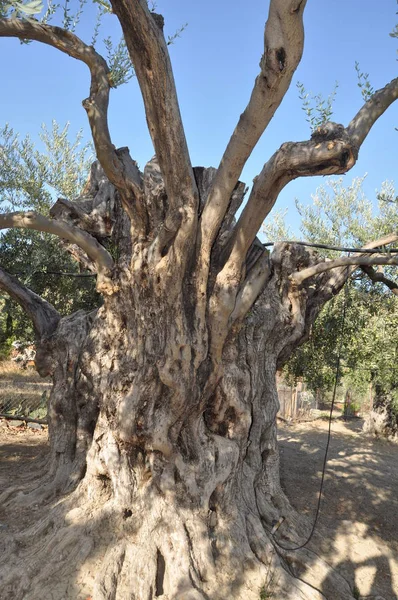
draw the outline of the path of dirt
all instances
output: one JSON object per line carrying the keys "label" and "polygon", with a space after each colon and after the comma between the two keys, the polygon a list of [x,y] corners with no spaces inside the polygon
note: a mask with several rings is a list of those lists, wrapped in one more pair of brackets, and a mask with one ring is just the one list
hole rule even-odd
{"label": "path of dirt", "polygon": [[[346,421],[340,420],[333,421],[332,434],[324,490],[324,495],[319,522],[317,540],[309,545],[329,563],[338,568],[350,583],[358,596],[380,595],[387,600],[398,600],[398,445],[365,436],[361,431],[362,424],[361,419]],[[327,438],[328,421],[317,420],[310,423],[290,425],[281,422],[278,426],[278,437],[280,441],[281,473],[282,485],[291,502],[299,512],[307,514],[310,519],[314,516],[317,502],[323,461]]]}
{"label": "path of dirt", "polygon": [[[9,426],[6,420],[0,420],[0,493],[11,486],[23,485],[27,478],[31,478],[37,468],[37,478],[41,474],[37,464],[48,453],[48,437],[47,430],[33,430],[29,428]],[[0,505],[0,535],[3,528],[10,532],[23,529],[32,523],[33,513],[41,507],[32,507],[32,511],[21,510],[17,511],[6,510]]]}

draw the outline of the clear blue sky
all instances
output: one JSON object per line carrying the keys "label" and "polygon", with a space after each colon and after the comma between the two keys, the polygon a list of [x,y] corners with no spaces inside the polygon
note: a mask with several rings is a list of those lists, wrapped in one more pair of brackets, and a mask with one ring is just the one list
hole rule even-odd
{"label": "clear blue sky", "polygon": [[[236,0],[204,0],[194,2],[185,0],[159,0],[157,10],[166,17],[166,34],[171,34],[183,24],[188,22],[188,27],[170,50],[183,118],[193,165],[217,166],[230,135],[249,97],[263,48],[263,32],[269,4],[268,0],[254,0],[243,2]],[[354,62],[358,60],[362,70],[369,73],[372,86],[378,90],[398,74],[397,41],[388,35],[398,20],[396,0],[308,0],[305,16],[306,33],[304,55],[286,98],[249,160],[241,178],[249,185],[266,160],[283,142],[309,139],[309,130],[295,84],[299,79],[308,90],[328,96],[337,80],[339,85],[333,119],[346,125],[361,106],[362,98],[357,84]],[[88,70],[84,65],[54,49],[35,42],[26,47],[15,40],[0,39],[2,63],[1,123],[9,122],[21,134],[30,133],[35,140],[43,122],[49,124],[54,117],[61,125],[70,120],[72,133],[83,127],[87,139],[90,133],[81,101],[88,95],[89,81]],[[346,177],[348,185],[353,177],[368,174],[364,189],[371,199],[384,180],[398,178],[398,132],[394,130],[398,123],[398,102],[377,123],[362,147],[357,165]],[[129,146],[131,154],[142,168],[154,153],[147,130],[137,81],[133,80],[128,84],[112,91],[109,117],[112,139],[116,146]],[[280,209],[289,207],[289,223],[297,231],[298,218],[294,208],[294,197],[305,203],[322,181],[318,178],[306,178],[291,183],[283,190],[277,205]],[[90,41],[95,11],[89,4],[77,33],[86,42]],[[117,40],[119,28],[115,17],[107,16],[102,29],[103,38],[111,33]]]}

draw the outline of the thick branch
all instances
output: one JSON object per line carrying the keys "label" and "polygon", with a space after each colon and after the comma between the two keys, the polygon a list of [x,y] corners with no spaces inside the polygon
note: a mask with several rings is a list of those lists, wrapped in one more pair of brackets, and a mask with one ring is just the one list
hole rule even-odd
{"label": "thick branch", "polygon": [[372,99],[366,103],[346,129],[341,125],[329,122],[317,129],[313,134],[310,141],[283,144],[264,166],[259,176],[255,179],[251,194],[237,224],[230,247],[231,254],[230,260],[238,269],[244,258],[262,223],[273,207],[281,190],[291,181],[299,177],[320,175],[343,174],[352,168],[357,160],[359,148],[373,124],[398,97],[398,78],[373,95]]}
{"label": "thick branch", "polygon": [[[323,305],[326,301],[339,292],[347,280],[357,268],[356,263],[355,265],[336,268],[333,272],[327,271],[320,275],[315,286],[316,292],[314,296],[315,304],[319,305],[319,304]],[[371,241],[363,246],[363,250],[377,249],[381,252],[385,251],[385,247],[398,241],[398,234],[390,234],[379,239]],[[359,256],[369,256],[368,254],[358,255]]]}
{"label": "thick branch", "polygon": [[394,294],[398,296],[398,283],[388,278],[384,274],[384,272],[376,271],[370,266],[366,266],[362,265],[361,268],[364,273],[374,282],[378,282],[382,283],[388,287]]}
{"label": "thick branch", "polygon": [[17,213],[0,214],[0,229],[11,228],[20,228],[37,230],[53,234],[73,244],[77,245],[94,261],[98,268],[98,272],[105,275],[111,270],[114,265],[112,257],[104,247],[100,245],[96,239],[89,234],[76,227],[61,221],[52,220],[33,212],[15,212]]}
{"label": "thick branch", "polygon": [[[0,19],[0,37],[13,37],[38,41],[54,47],[74,58],[83,62],[88,66],[91,76],[90,97],[83,101],[83,105],[87,113],[95,146],[97,156],[109,180],[123,194],[132,191],[138,203],[141,199],[142,193],[140,178],[134,169],[128,169],[119,155],[111,141],[107,117],[110,91],[109,70],[104,58],[97,53],[93,47],[85,44],[74,34],[59,27],[47,25],[32,21],[13,19]],[[131,218],[131,206],[125,207]]]}
{"label": "thick branch", "polygon": [[162,30],[164,18],[149,11],[146,0],[111,0],[113,9],[119,19],[143,97],[148,125],[161,171],[164,179],[169,205],[172,210],[183,209],[186,213],[186,220],[196,223],[198,202],[198,195],[181,118],[169,54]]}
{"label": "thick branch", "polygon": [[250,270],[237,295],[235,307],[230,318],[230,324],[240,319],[243,319],[251,308],[258,297],[263,290],[266,283],[269,279],[271,275],[271,265],[268,251],[265,249]]}
{"label": "thick branch", "polygon": [[311,277],[338,267],[355,266],[390,265],[398,266],[398,256],[375,255],[370,256],[344,257],[319,263],[295,273],[290,276],[291,279],[294,284],[299,285],[303,283],[303,281]]}
{"label": "thick branch", "polygon": [[[291,276],[292,284],[289,294],[289,298],[293,307],[298,307],[296,314],[300,317],[301,311],[299,307],[301,302],[307,297],[306,304],[306,314],[304,318],[304,334],[301,338],[300,343],[304,342],[308,337],[310,330],[310,324],[314,322],[316,316],[327,301],[340,292],[347,280],[357,268],[358,264],[350,265],[344,265],[328,271],[324,271],[316,277],[315,281],[304,280],[304,287],[306,291],[305,295]],[[390,234],[382,238],[368,242],[362,249],[378,249],[382,252],[387,245],[398,241],[398,235],[394,234]],[[297,346],[297,339],[293,339],[291,345],[286,346],[282,354],[279,358],[281,366],[290,355],[292,350]],[[279,253],[285,254],[284,248],[280,248]],[[369,257],[369,254],[357,256],[359,257]],[[284,243],[275,245],[275,248],[280,245],[285,247]]]}
{"label": "thick branch", "polygon": [[[373,120],[369,117],[366,123],[364,119],[354,120],[347,131],[342,125],[327,123],[315,131],[309,142],[283,144],[265,165],[259,176],[255,181],[250,197],[239,219],[225,253],[226,262],[217,276],[209,306],[212,352],[214,356],[219,356],[230,315],[234,312],[236,298],[241,284],[247,253],[263,221],[273,206],[282,188],[290,181],[301,176],[338,174],[347,172],[355,163],[358,153],[358,139],[363,140],[366,127],[370,128],[373,123],[395,99],[398,80],[395,80],[375,95],[378,101],[373,111],[371,103],[367,110],[373,115]],[[297,285],[309,277],[340,266],[383,264],[398,264],[398,259],[379,256],[375,259],[366,257],[344,258],[334,262],[326,262],[293,275],[292,282]],[[203,275],[199,290],[199,296],[204,294],[205,281]],[[344,274],[339,270],[337,277],[344,282]],[[202,258],[206,266],[206,257]],[[350,273],[348,268],[346,276]]]}
{"label": "thick branch", "polygon": [[[273,207],[282,189],[291,181],[299,177],[336,174],[344,173],[355,165],[356,155],[352,152],[352,147],[343,127],[335,124],[327,124],[333,126],[336,138],[320,140],[316,135],[311,141],[283,144],[264,166],[259,176],[254,180],[254,184],[247,203],[237,223],[230,245],[230,260],[239,265],[244,259],[249,248],[264,220]],[[324,137],[330,137],[331,133]]]}
{"label": "thick branch", "polygon": [[32,321],[36,335],[40,338],[50,335],[55,329],[61,317],[54,307],[34,293],[12,276],[0,267],[0,289],[9,294],[24,310]]}
{"label": "thick branch", "polygon": [[360,109],[347,128],[347,133],[351,139],[351,143],[359,148],[362,144],[374,124],[377,120],[394,101],[398,99],[398,77],[383,88],[374,93],[368,102]]}
{"label": "thick branch", "polygon": [[271,0],[264,38],[264,54],[260,63],[261,72],[256,79],[249,103],[240,118],[223,156],[201,219],[202,253],[208,254],[216,236],[228,206],[232,192],[238,180],[244,166],[253,149],[281,103],[289,87],[294,73],[301,59],[304,41],[303,16],[306,0]]}

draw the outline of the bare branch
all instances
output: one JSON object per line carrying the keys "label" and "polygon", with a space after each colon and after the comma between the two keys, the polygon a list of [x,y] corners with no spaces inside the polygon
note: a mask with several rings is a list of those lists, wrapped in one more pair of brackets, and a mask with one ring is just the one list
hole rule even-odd
{"label": "bare branch", "polygon": [[345,134],[343,127],[335,125],[335,131],[339,138],[322,141],[316,138],[306,142],[288,143],[283,144],[264,166],[259,176],[255,178],[253,187],[247,203],[241,214],[230,242],[230,259],[237,263],[244,261],[247,252],[262,224],[274,205],[282,189],[291,181],[299,177],[318,175],[326,175],[344,173],[355,164],[356,156],[353,155],[349,139]]}
{"label": "bare branch", "polygon": [[370,266],[366,266],[362,265],[361,268],[364,273],[374,282],[378,282],[382,283],[388,287],[394,294],[398,296],[398,283],[386,277],[382,271],[376,271]]}
{"label": "bare branch", "polygon": [[17,415],[12,415],[5,413],[0,413],[0,418],[10,419],[20,421],[24,421],[28,423],[49,424],[47,419],[37,419],[29,417]]}
{"label": "bare branch", "polygon": [[355,266],[390,265],[398,266],[398,256],[378,255],[373,255],[371,256],[344,257],[319,263],[303,270],[292,274],[290,278],[295,285],[299,285],[303,283],[303,281],[313,276],[338,267]]}
{"label": "bare branch", "polygon": [[90,97],[83,101],[83,105],[87,113],[97,156],[109,180],[122,194],[126,211],[133,220],[136,216],[134,209],[126,199],[126,194],[132,192],[138,205],[135,210],[140,210],[142,191],[140,179],[135,169],[127,168],[125,162],[113,145],[110,136],[107,117],[110,91],[109,70],[104,58],[97,53],[93,47],[85,44],[74,34],[61,28],[44,24],[30,20],[10,19],[0,19],[0,37],[13,37],[38,41],[56,48],[74,58],[83,62],[88,66],[91,76]]}
{"label": "bare branch", "polygon": [[303,14],[307,0],[271,0],[264,38],[264,54],[260,63],[260,73],[256,79],[249,103],[240,118],[223,156],[201,219],[202,251],[204,255],[208,254],[214,241],[227,208],[233,190],[248,158],[282,101],[290,85],[292,77],[301,59],[304,41]]}
{"label": "bare branch", "polygon": [[347,133],[351,139],[351,143],[359,149],[374,124],[377,120],[394,101],[398,99],[398,77],[383,88],[374,93],[370,99],[359,111],[347,127]]}
{"label": "bare branch", "polygon": [[271,268],[269,256],[269,252],[265,249],[264,251],[250,270],[237,295],[235,307],[230,317],[230,324],[245,317],[248,312],[253,305],[255,301],[262,291],[271,274]]}
{"label": "bare branch", "polygon": [[[54,276],[60,276],[76,278],[91,278],[96,276],[96,273],[82,273],[68,272],[50,271],[46,270],[46,271],[37,270],[32,272],[30,276],[38,275],[47,276],[47,275]],[[26,275],[26,274],[19,272],[15,275]]]}
{"label": "bare branch", "polygon": [[78,228],[61,221],[52,220],[33,212],[18,212],[14,213],[0,214],[0,229],[11,228],[20,228],[37,230],[53,234],[71,243],[79,246],[98,267],[98,272],[107,275],[112,269],[114,265],[113,259],[106,249],[98,243],[94,237]]}
{"label": "bare branch", "polygon": [[60,315],[53,306],[41,298],[0,267],[0,289],[9,294],[25,311],[32,321],[36,335],[40,338],[50,335],[56,328],[60,319]]}
{"label": "bare branch", "polygon": [[171,210],[184,209],[186,221],[196,226],[198,201],[199,200],[182,122],[168,50],[163,34],[163,17],[149,12],[146,0],[112,0],[112,7],[119,19],[143,97],[149,131],[153,141],[157,158],[164,180]]}
{"label": "bare branch", "polygon": [[[315,280],[306,279],[304,282],[305,293],[303,294],[301,289],[291,277],[292,283],[288,295],[291,305],[292,318],[301,319],[303,314],[299,307],[302,302],[306,304],[304,324],[304,335],[301,339],[300,343],[304,342],[308,337],[310,330],[309,325],[314,322],[316,316],[325,304],[330,299],[340,292],[351,275],[358,268],[358,264],[350,265],[344,265],[322,273],[317,276]],[[380,239],[369,242],[362,249],[378,249],[382,252],[387,245],[398,241],[398,234],[391,234]],[[289,353],[296,345],[297,339],[292,339],[292,345],[286,347],[279,359],[281,365],[289,357]],[[286,243],[279,243],[274,246],[274,251],[279,245],[278,254],[283,256],[291,252],[286,253]],[[299,264],[296,260],[292,266]],[[361,256],[369,256],[369,254]]]}
{"label": "bare branch", "polygon": [[[345,266],[337,268],[330,272],[327,271],[322,274],[317,282],[316,291],[314,298],[314,305],[322,306],[325,302],[341,290],[347,280],[357,268],[357,264],[351,266]],[[371,241],[363,246],[363,250],[377,249],[381,252],[385,250],[385,247],[397,241],[398,239],[398,235],[394,234],[390,234],[379,239]],[[369,256],[367,253],[362,256]]]}
{"label": "bare branch", "polygon": [[236,265],[237,270],[244,260],[246,254],[262,223],[273,207],[281,190],[291,181],[299,177],[321,175],[344,174],[355,165],[358,155],[359,147],[374,123],[398,96],[398,78],[376,93],[364,106],[346,129],[341,125],[330,122],[319,128],[312,134],[310,142],[284,143],[264,166],[260,174],[255,180],[249,199],[238,221],[229,249],[231,254],[229,260]]}

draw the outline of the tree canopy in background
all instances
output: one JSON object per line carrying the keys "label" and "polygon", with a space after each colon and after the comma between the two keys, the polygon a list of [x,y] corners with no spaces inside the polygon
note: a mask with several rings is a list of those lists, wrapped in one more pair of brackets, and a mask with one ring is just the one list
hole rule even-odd
{"label": "tree canopy in background", "polygon": [[[391,395],[391,403],[398,409],[398,336],[398,303],[397,290],[393,281],[397,267],[380,266],[371,271],[366,268],[351,279],[345,293],[336,297],[324,307],[312,328],[307,342],[296,351],[285,366],[284,371],[289,380],[303,378],[311,390],[325,395],[333,389],[338,356],[341,349],[341,377],[344,381],[344,387],[352,390],[357,399],[368,394],[369,383]],[[297,206],[301,219],[300,229],[304,239],[312,243],[355,248],[362,247],[368,239],[385,235],[388,231],[398,229],[398,200],[392,183],[385,182],[377,196],[377,205],[364,196],[362,188],[363,179],[356,179],[348,186],[344,186],[343,179],[330,181],[317,189],[311,205],[305,206],[297,202]],[[285,225],[283,212],[275,215],[274,220],[264,225],[264,231],[268,239],[274,241],[292,239],[292,234]],[[334,258],[338,253],[322,249],[318,252],[326,258]],[[390,287],[386,287],[385,281],[391,283]]]}
{"label": "tree canopy in background", "polygon": [[[4,213],[17,210],[35,210],[47,216],[54,200],[59,196],[69,201],[79,196],[87,179],[93,156],[91,144],[82,144],[82,131],[71,140],[68,123],[63,129],[53,120],[50,130],[43,125],[40,137],[44,149],[38,151],[29,135],[21,139],[7,123],[0,131],[0,211]],[[99,297],[95,291],[95,282],[92,277],[80,277],[82,269],[65,249],[63,242],[59,238],[44,232],[25,229],[8,229],[0,232],[0,264],[12,275],[17,276],[20,281],[52,304],[63,314],[69,314],[79,309],[88,310],[99,304]],[[4,293],[0,293],[0,351],[6,351],[10,343],[16,339],[26,341],[34,339],[31,322],[19,305]]]}

